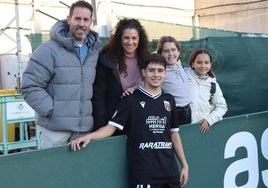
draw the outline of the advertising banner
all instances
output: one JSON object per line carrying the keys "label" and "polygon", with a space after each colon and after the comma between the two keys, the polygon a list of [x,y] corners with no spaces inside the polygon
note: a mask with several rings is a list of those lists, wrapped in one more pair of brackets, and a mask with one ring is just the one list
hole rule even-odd
{"label": "advertising banner", "polygon": [[241,187],[246,188],[261,188],[268,187],[268,112],[253,114],[250,115],[227,118],[211,127],[207,133],[200,133],[199,124],[182,127],[180,133],[183,143],[186,156],[190,167],[189,176],[189,182],[186,187],[196,188],[200,187],[235,188]]}
{"label": "advertising banner", "polygon": [[[187,125],[180,127],[180,133],[189,167],[189,181],[185,188],[263,188],[268,187],[268,111],[264,112],[227,118],[211,127],[207,133],[201,133],[198,124]],[[42,150],[20,153],[13,155],[0,156],[0,187],[19,188],[23,187],[32,188],[36,188],[36,186],[50,188],[58,187],[71,188],[75,187],[114,188],[126,188],[128,184],[128,171],[126,151],[126,136],[117,136],[109,138],[93,141],[85,148],[80,151],[72,152],[69,146],[63,146]]]}

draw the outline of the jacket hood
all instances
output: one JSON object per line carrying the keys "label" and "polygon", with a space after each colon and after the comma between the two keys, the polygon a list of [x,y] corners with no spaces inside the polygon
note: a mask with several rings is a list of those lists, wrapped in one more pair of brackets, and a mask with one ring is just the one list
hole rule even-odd
{"label": "jacket hood", "polygon": [[[66,49],[71,50],[75,49],[74,48],[75,39],[66,35],[66,34],[69,29],[69,25],[66,19],[56,22],[51,28],[50,35],[51,39],[52,39],[58,42],[63,45]],[[98,40],[98,33],[94,31],[90,30],[87,36],[88,41],[90,45],[90,46],[94,47],[94,45]]]}

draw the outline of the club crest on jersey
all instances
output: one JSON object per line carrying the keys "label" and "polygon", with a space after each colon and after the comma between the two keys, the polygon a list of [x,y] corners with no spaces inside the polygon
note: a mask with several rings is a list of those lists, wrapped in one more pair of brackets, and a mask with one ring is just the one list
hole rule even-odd
{"label": "club crest on jersey", "polygon": [[171,106],[169,101],[164,101],[164,106],[167,111],[170,111],[171,110]]}
{"label": "club crest on jersey", "polygon": [[140,104],[142,107],[143,109],[145,105],[145,101],[141,101]]}

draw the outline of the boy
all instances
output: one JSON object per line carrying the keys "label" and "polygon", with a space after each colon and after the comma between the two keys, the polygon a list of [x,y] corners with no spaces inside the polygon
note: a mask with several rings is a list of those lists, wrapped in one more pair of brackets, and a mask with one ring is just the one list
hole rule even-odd
{"label": "boy", "polygon": [[[150,54],[147,58],[141,68],[142,75],[145,82],[143,89],[142,86],[135,90],[133,94],[121,99],[118,107],[114,115],[107,125],[85,136],[70,142],[72,150],[80,150],[80,143],[84,148],[91,140],[103,138],[111,136],[117,128],[121,130],[125,127],[127,138],[127,152],[129,164],[129,172],[130,188],[178,188],[185,185],[188,179],[188,165],[184,153],[180,137],[178,133],[178,129],[179,124],[175,114],[175,100],[170,94],[166,94],[161,91],[161,85],[166,72],[166,62],[165,58],[158,54]],[[178,168],[174,155],[174,151],[182,166],[182,170],[180,174]]]}

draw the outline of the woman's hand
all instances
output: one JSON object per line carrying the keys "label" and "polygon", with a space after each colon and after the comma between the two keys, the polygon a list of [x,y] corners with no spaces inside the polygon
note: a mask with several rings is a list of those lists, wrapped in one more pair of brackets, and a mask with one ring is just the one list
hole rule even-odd
{"label": "woman's hand", "polygon": [[131,88],[127,88],[122,94],[123,97],[133,94],[133,93],[135,90],[135,88],[133,87],[129,87]]}

